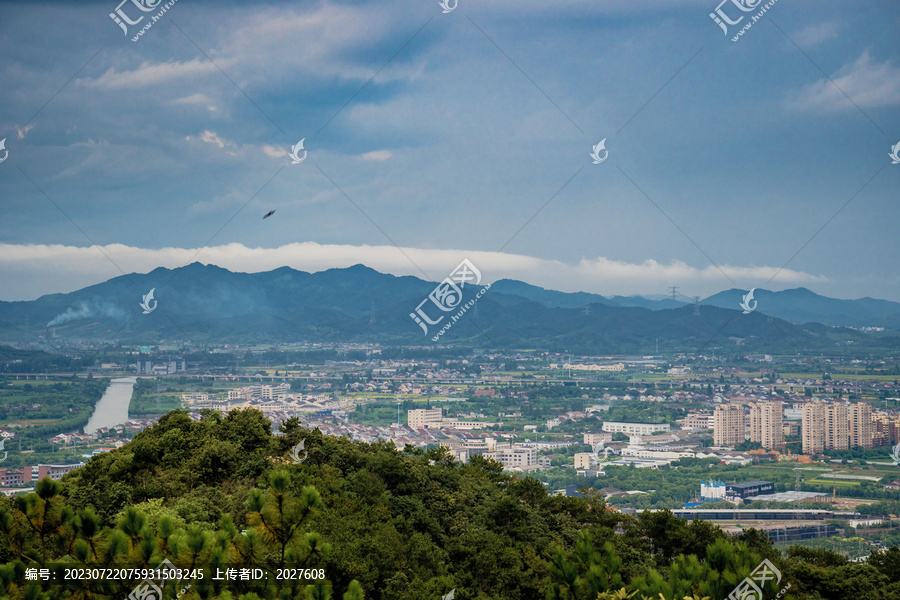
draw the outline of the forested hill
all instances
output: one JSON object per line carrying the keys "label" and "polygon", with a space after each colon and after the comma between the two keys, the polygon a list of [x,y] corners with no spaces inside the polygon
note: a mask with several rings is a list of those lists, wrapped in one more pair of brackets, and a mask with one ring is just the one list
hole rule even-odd
{"label": "forested hill", "polygon": [[[72,340],[156,344],[161,340],[187,340],[203,344],[310,342],[379,343],[383,345],[472,345],[495,348],[542,348],[552,351],[595,354],[650,354],[659,345],[666,351],[700,352],[714,345],[769,353],[851,349],[896,350],[900,345],[895,329],[877,335],[824,325],[814,319],[803,319],[802,310],[779,295],[794,321],[786,320],[769,311],[761,298],[758,310],[743,315],[738,301],[720,302],[723,306],[615,301],[591,294],[566,294],[503,279],[489,289],[470,284],[450,295],[445,306],[428,299],[436,284],[409,276],[396,278],[361,265],[309,274],[285,267],[262,273],[236,273],[212,265],[192,264],[176,269],[158,268],[149,273],[125,275],[66,294],[51,294],[29,302],[0,302],[0,342],[62,344]],[[859,305],[861,324],[883,323],[872,315],[900,313],[900,303],[878,302],[874,304],[840,304],[842,312],[852,311]],[[464,308],[466,313],[441,335],[437,334]],[[842,323],[824,318],[832,314],[823,308],[814,314],[828,323]]]}
{"label": "forested hill", "polygon": [[[873,564],[850,564],[833,552],[798,550],[783,559],[765,536],[753,530],[731,539],[706,521],[688,524],[665,511],[632,517],[611,510],[595,495],[582,498],[552,496],[536,479],[504,474],[498,463],[478,458],[463,466],[439,449],[399,451],[390,444],[364,444],[305,430],[293,419],[277,437],[259,410],[232,410],[225,418],[211,412],[199,423],[175,410],[120,449],[96,457],[58,483],[45,479],[27,499],[0,499],[0,598],[125,598],[141,580],[104,581],[51,579],[26,582],[25,567],[45,567],[60,561],[103,567],[154,565],[166,557],[178,568],[266,568],[275,571],[284,566],[323,571],[325,580],[215,582],[208,577],[191,581],[182,599],[341,598],[348,600],[438,600],[453,590],[457,600],[602,600],[623,587],[641,597],[670,600],[694,596],[722,600],[766,557],[783,572],[781,586],[767,585],[765,598],[772,598],[789,582],[786,599],[894,600],[900,596],[900,549],[876,555]],[[303,445],[295,465],[290,453],[302,439]],[[166,597],[176,597],[176,584],[169,584]]]}

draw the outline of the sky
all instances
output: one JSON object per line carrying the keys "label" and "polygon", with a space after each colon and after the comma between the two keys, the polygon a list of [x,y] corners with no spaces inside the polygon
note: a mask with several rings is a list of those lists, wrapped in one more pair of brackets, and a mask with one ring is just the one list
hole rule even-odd
{"label": "sky", "polygon": [[[900,301],[898,258],[900,167],[889,156],[900,138],[900,4],[892,0],[778,0],[673,0],[496,2],[417,0],[318,2],[176,0],[167,7],[161,0],[0,2],[0,201],[0,300],[31,300],[45,294],[72,291],[119,275],[201,262],[248,273],[288,266],[309,272],[361,263],[384,272],[441,281],[465,258],[477,266],[486,282],[512,277],[542,287],[607,295],[664,294],[674,285],[687,297],[705,297],[729,288],[775,290],[802,287],[836,298],[874,297]],[[728,19],[727,33],[709,16],[717,9]],[[118,8],[125,19],[121,27],[110,17]]]}

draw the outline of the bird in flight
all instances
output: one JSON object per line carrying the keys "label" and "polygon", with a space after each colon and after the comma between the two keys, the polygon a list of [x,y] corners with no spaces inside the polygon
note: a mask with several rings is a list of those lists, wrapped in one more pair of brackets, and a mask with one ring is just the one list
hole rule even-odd
{"label": "bird in flight", "polygon": [[265,219],[273,215],[275,211],[275,208],[264,215],[263,219]]}

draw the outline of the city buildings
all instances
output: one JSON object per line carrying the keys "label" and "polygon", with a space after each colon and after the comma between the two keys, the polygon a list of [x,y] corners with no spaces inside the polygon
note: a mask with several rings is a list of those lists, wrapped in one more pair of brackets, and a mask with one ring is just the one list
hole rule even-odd
{"label": "city buildings", "polygon": [[849,423],[850,447],[873,448],[873,425],[871,407],[865,403],[857,403],[850,406],[849,415]]}
{"label": "city buildings", "polygon": [[794,421],[783,421],[783,436],[799,436],[801,432],[801,423]]}
{"label": "city buildings", "polygon": [[24,485],[48,477],[54,480],[60,480],[62,476],[74,469],[84,466],[85,463],[76,463],[74,464],[41,464],[33,466],[27,466],[16,469],[0,469],[0,485],[6,486],[17,485]]}
{"label": "city buildings", "polygon": [[882,446],[900,443],[900,418],[889,414],[880,413],[873,415],[872,433],[873,435],[873,446],[877,445]]}
{"label": "city buildings", "polygon": [[745,431],[746,427],[744,409],[743,404],[733,403],[717,405],[714,412],[714,446],[719,447],[732,448],[739,445],[745,441]]}
{"label": "city buildings", "polygon": [[609,421],[603,423],[602,428],[603,432],[616,433],[624,433],[630,435],[638,434],[639,435],[649,435],[655,432],[670,432],[670,425],[667,423],[643,423],[613,422]]}
{"label": "city buildings", "polygon": [[849,419],[847,406],[843,404],[826,404],[825,425],[825,445],[826,449],[831,449],[842,450],[849,449]]}
{"label": "city buildings", "polygon": [[[290,383],[284,383],[275,385],[256,385],[240,388],[232,389],[228,391],[228,402],[256,400],[265,400],[269,401],[278,400],[284,401],[287,397],[290,389]],[[185,400],[185,394],[181,397]]]}
{"label": "city buildings", "polygon": [[595,454],[590,452],[584,452],[574,454],[574,468],[577,470],[581,470],[592,469],[596,467],[598,462]]}
{"label": "city buildings", "polygon": [[700,492],[701,500],[705,502],[728,501],[734,502],[762,495],[770,494],[774,493],[774,483],[766,481],[754,481],[739,483],[729,483],[713,481],[708,481],[701,480],[701,490]]}
{"label": "city buildings", "polygon": [[767,401],[750,404],[750,442],[759,442],[764,449],[782,448],[784,437],[782,411],[782,403],[775,401]]}
{"label": "city buildings", "polygon": [[593,446],[600,444],[612,443],[612,433],[606,432],[602,432],[598,433],[583,433],[583,443]]}
{"label": "city buildings", "polygon": [[460,429],[479,429],[503,424],[502,423],[474,421],[461,421],[457,419],[442,417],[442,408],[431,408],[429,409],[412,409],[408,410],[407,422],[409,427],[413,429],[426,429],[430,428],[435,429],[445,428]]}
{"label": "city buildings", "polygon": [[804,454],[818,454],[827,449],[841,450],[858,447],[873,448],[874,432],[877,427],[873,422],[871,407],[863,402],[849,405],[841,403],[826,403],[819,401],[806,403],[803,409],[802,434]]}
{"label": "city buildings", "polygon": [[684,430],[697,430],[714,429],[715,425],[715,419],[712,414],[704,412],[691,412],[681,422],[681,428]]}
{"label": "city buildings", "polygon": [[173,361],[159,362],[155,363],[151,361],[138,361],[133,364],[138,374],[155,375],[176,373],[180,371],[183,372],[186,370],[186,364],[184,360],[178,361]]}
{"label": "city buildings", "polygon": [[802,424],[801,428],[802,444],[802,448],[803,454],[810,455],[819,454],[824,451],[826,438],[825,431],[826,407],[825,403],[818,401],[808,403],[803,406]]}
{"label": "city buildings", "polygon": [[410,428],[415,429],[421,429],[431,427],[440,427],[443,420],[442,408],[431,408],[429,409],[414,409],[408,410],[408,416],[407,423]]}
{"label": "city buildings", "polygon": [[534,468],[538,466],[537,451],[535,447],[505,442],[497,442],[495,438],[485,438],[483,439],[469,440],[463,443],[447,441],[442,441],[441,446],[448,448],[452,456],[462,462],[468,462],[471,456],[478,455],[496,460],[501,463],[504,467],[522,469]]}

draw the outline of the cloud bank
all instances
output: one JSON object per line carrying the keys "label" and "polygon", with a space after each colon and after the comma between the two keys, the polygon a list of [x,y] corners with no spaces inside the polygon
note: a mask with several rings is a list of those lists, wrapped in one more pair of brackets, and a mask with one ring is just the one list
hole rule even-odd
{"label": "cloud bank", "polygon": [[733,287],[765,287],[776,289],[829,282],[826,277],[772,266],[693,266],[678,260],[667,263],[649,260],[639,263],[616,261],[603,257],[583,258],[575,264],[512,253],[365,245],[327,245],[304,241],[272,248],[250,248],[238,243],[202,248],[173,248],[147,249],[120,244],[86,247],[62,245],[26,245],[0,244],[0,280],[23,282],[18,287],[4,287],[0,300],[27,300],[51,293],[68,292],[118,276],[136,272],[145,273],[158,267],[177,268],[193,262],[212,264],[237,272],[261,272],[284,266],[311,272],[363,264],[379,271],[400,276],[407,275],[438,281],[444,278],[466,257],[483,273],[485,283],[505,278],[518,279],[534,285],[569,292],[582,291],[606,295],[655,294],[664,293],[669,285],[679,285],[684,294],[705,296]]}

